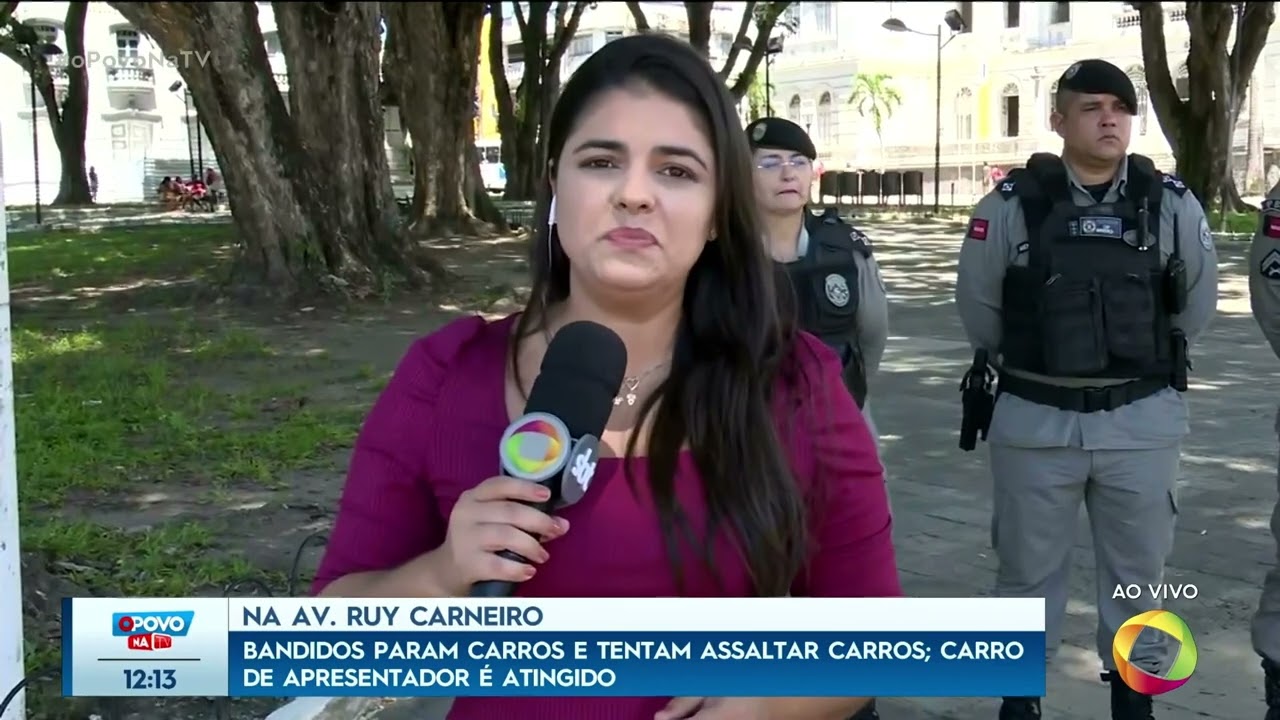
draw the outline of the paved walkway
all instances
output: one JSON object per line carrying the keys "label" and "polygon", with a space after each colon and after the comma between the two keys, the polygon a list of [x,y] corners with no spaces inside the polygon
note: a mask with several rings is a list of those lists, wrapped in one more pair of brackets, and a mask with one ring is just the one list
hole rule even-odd
{"label": "paved walkway", "polygon": [[[1195,677],[1182,689],[1156,699],[1160,720],[1203,718],[1247,720],[1264,716],[1260,668],[1250,648],[1248,624],[1263,576],[1275,557],[1267,527],[1275,493],[1277,441],[1273,426],[1280,367],[1250,317],[1244,264],[1247,242],[1219,242],[1221,276],[1218,318],[1193,353],[1195,371],[1190,394],[1193,436],[1186,443],[1180,481],[1182,516],[1167,582],[1197,584],[1199,598],[1169,602],[1194,631],[1201,658]],[[879,224],[865,228],[872,235],[891,296],[891,338],[873,401],[896,514],[899,562],[908,594],[922,596],[968,596],[989,594],[995,566],[989,540],[990,483],[984,446],[969,454],[958,450],[958,379],[971,358],[952,300],[961,227],[914,230],[903,224]],[[1108,689],[1098,681],[1098,660],[1093,649],[1096,617],[1091,540],[1082,514],[1063,649],[1050,674],[1045,720],[1108,718]],[[935,718],[984,720],[996,716],[996,701],[968,699],[883,700],[885,720]]]}
{"label": "paved walkway", "polygon": [[[1264,573],[1274,557],[1266,524],[1275,495],[1276,437],[1272,430],[1280,368],[1249,317],[1247,287],[1242,264],[1246,243],[1226,242],[1220,248],[1222,274],[1219,318],[1194,354],[1196,369],[1191,396],[1194,435],[1186,445],[1181,481],[1183,514],[1167,581],[1197,584],[1200,597],[1170,603],[1194,631],[1201,656],[1196,675],[1184,688],[1157,699],[1157,717],[1163,720],[1217,719],[1260,720],[1263,714],[1259,663],[1249,648],[1248,623]],[[864,224],[875,243],[892,299],[891,338],[873,401],[895,508],[900,565],[909,595],[942,597],[987,595],[995,573],[988,532],[990,486],[984,446],[969,454],[958,450],[958,380],[971,358],[952,301],[960,225],[932,225],[922,231],[905,223]],[[1096,720],[1109,717],[1107,689],[1097,679],[1098,661],[1092,649],[1096,616],[1089,535],[1082,521],[1075,558],[1065,644],[1051,673],[1045,720]],[[885,720],[994,720],[998,703],[987,699],[886,699],[880,702]],[[442,717],[445,701],[401,701],[382,712],[381,718],[424,720]]]}

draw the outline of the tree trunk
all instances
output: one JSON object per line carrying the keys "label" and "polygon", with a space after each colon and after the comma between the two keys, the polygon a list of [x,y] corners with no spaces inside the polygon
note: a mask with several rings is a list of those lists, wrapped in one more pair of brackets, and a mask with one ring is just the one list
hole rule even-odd
{"label": "tree trunk", "polygon": [[[25,28],[9,17],[19,3],[9,2],[0,7],[0,22],[9,26],[9,34],[0,38],[0,52],[18,64],[29,77],[43,101],[52,136],[59,151],[62,166],[59,192],[52,204],[62,206],[92,204],[86,175],[84,146],[85,142],[88,96],[88,84],[86,63],[55,62],[52,67],[47,57],[34,46],[40,43],[33,31],[16,32]],[[61,57],[85,57],[84,32],[87,2],[70,2],[67,6],[64,22],[64,31],[68,46]],[[67,79],[66,97],[60,97],[55,84],[55,77]]]}
{"label": "tree trunk", "polygon": [[[53,202],[54,206],[85,205],[93,202],[86,173],[85,145],[89,91],[86,63],[65,63],[63,71],[67,74],[68,91],[58,111],[58,122],[52,122],[53,136],[60,155],[61,173],[58,193]],[[67,7],[64,29],[67,45],[65,51],[68,57],[85,57],[84,29],[88,2],[70,2]],[[46,107],[57,107],[56,103],[50,106],[46,95]]]}
{"label": "tree trunk", "polygon": [[114,7],[169,55],[190,50],[207,61],[179,64],[179,71],[202,111],[201,118],[211,136],[242,244],[235,279],[282,298],[321,290],[354,294],[377,291],[394,274],[417,286],[426,281],[400,228],[390,184],[378,84],[379,22],[378,3],[277,3],[273,8],[289,70],[289,110],[274,80],[258,24],[256,3],[170,3],[112,2]]}
{"label": "tree trunk", "polygon": [[495,231],[502,232],[510,229],[509,223],[485,188],[480,166],[480,156],[475,144],[475,136],[474,132],[467,135],[466,174],[464,189],[466,198],[473,213],[478,220],[492,225]]}
{"label": "tree trunk", "polygon": [[[522,4],[488,3],[490,17],[489,60],[498,112],[498,123],[502,144],[501,153],[507,176],[504,197],[511,200],[526,200],[535,197],[538,184],[544,175],[541,129],[549,119],[559,89],[562,60],[569,43],[576,33],[581,18],[591,2],[530,2],[525,9]],[[514,94],[506,77],[503,30],[503,5],[513,10],[523,50],[523,73]],[[553,33],[548,38],[548,26]]]}
{"label": "tree trunk", "polygon": [[691,46],[705,58],[710,58],[711,22],[714,2],[684,2],[688,26],[688,40]]}
{"label": "tree trunk", "polygon": [[442,233],[473,233],[482,228],[473,209],[474,194],[467,189],[470,165],[476,164],[474,145],[475,92],[479,60],[480,39],[485,11],[484,3],[394,3],[387,6],[388,36],[396,39],[390,44],[398,65],[393,74],[407,129],[411,137],[415,169],[415,196],[411,226],[417,236]]}
{"label": "tree trunk", "polygon": [[1185,102],[1178,97],[1169,67],[1162,5],[1158,2],[1133,3],[1140,12],[1143,56],[1146,78],[1153,106],[1162,129],[1177,159],[1177,174],[1207,209],[1217,200],[1228,173],[1227,156],[1231,153],[1235,122],[1253,70],[1265,44],[1267,33],[1275,18],[1274,2],[1253,2],[1245,4],[1240,17],[1233,47],[1228,50],[1228,39],[1236,21],[1234,9],[1230,3],[1187,2],[1186,19],[1191,36],[1187,63],[1188,69],[1189,97]]}
{"label": "tree trunk", "polygon": [[1264,195],[1267,189],[1265,166],[1265,148],[1264,141],[1265,133],[1264,106],[1261,89],[1265,87],[1265,63],[1260,63],[1255,70],[1248,92],[1248,110],[1247,143],[1244,183],[1246,191],[1251,195]]}

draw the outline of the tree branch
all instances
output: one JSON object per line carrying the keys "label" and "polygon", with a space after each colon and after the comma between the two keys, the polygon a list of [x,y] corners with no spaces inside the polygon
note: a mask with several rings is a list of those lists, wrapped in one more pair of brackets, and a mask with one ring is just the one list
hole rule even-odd
{"label": "tree branch", "polygon": [[631,13],[636,26],[637,32],[648,32],[652,29],[647,19],[646,15],[639,2],[634,2],[629,0],[625,3]]}
{"label": "tree branch", "polygon": [[1231,64],[1235,75],[1232,79],[1233,95],[1238,99],[1244,97],[1258,60],[1266,44],[1269,30],[1276,20],[1275,2],[1246,2],[1238,24],[1234,46],[1230,54]]}
{"label": "tree branch", "polygon": [[786,9],[792,3],[785,1],[770,2],[758,16],[756,22],[756,36],[746,63],[730,90],[735,99],[741,99],[749,89],[755,77],[761,62],[766,56],[769,41],[776,23]]}
{"label": "tree branch", "polygon": [[565,16],[568,9],[569,3],[562,0],[557,7],[556,16],[556,29],[555,36],[546,60],[548,66],[558,69],[565,53],[570,43],[575,36],[584,13],[590,6],[592,2],[574,2],[571,10],[566,21]]}
{"label": "tree branch", "polygon": [[711,20],[714,3],[710,2],[685,2],[686,20],[688,28],[688,41],[697,51],[705,57],[709,57],[710,53],[711,25]]}
{"label": "tree branch", "polygon": [[1150,98],[1162,131],[1171,147],[1177,148],[1187,104],[1180,99],[1168,65],[1168,52],[1164,29],[1164,15],[1161,2],[1136,2],[1132,4],[1139,12],[1144,71],[1145,78]]}
{"label": "tree branch", "polygon": [[742,48],[752,43],[749,32],[755,13],[756,2],[754,0],[745,3],[739,27],[719,74],[721,79],[727,81],[731,72],[737,61]]}
{"label": "tree branch", "polygon": [[[523,11],[519,2],[510,3],[513,8],[519,33],[523,41],[528,29],[528,25]],[[499,23],[503,19],[500,10],[502,3],[498,4],[499,10],[496,19]]]}

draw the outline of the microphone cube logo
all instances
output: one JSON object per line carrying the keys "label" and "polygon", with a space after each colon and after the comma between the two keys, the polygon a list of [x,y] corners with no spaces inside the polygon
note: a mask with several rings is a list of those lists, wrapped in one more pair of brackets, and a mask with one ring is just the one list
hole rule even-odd
{"label": "microphone cube logo", "polygon": [[194,611],[177,611],[173,612],[150,612],[112,613],[112,636],[125,638],[128,650],[143,651],[165,650],[172,647],[174,637],[187,637],[194,615]]}
{"label": "microphone cube logo", "polygon": [[585,453],[575,456],[571,469],[571,474],[581,490],[585,491],[588,487],[593,477],[597,463],[592,457],[594,448],[587,448]]}

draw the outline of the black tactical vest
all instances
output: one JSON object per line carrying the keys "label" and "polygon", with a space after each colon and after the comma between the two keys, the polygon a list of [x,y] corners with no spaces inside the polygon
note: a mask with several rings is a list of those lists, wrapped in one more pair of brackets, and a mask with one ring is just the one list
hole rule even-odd
{"label": "black tactical vest", "polygon": [[1127,182],[1120,202],[1076,206],[1065,169],[1059,157],[1043,153],[1032,156],[1025,169],[1015,170],[998,188],[1006,199],[1018,197],[1026,219],[1028,235],[1028,266],[1008,268],[1003,286],[1003,337],[1000,349],[1005,366],[1054,377],[1114,379],[1168,379],[1172,377],[1169,304],[1159,243],[1160,207],[1166,179],[1145,156],[1129,156]]}
{"label": "black tactical vest", "polygon": [[802,329],[818,337],[839,355],[843,364],[845,382],[860,408],[865,404],[868,388],[862,351],[856,339],[860,276],[855,254],[870,258],[871,249],[866,235],[845,223],[831,209],[819,217],[806,211],[805,227],[810,237],[806,255],[786,265],[795,290],[799,323]]}

